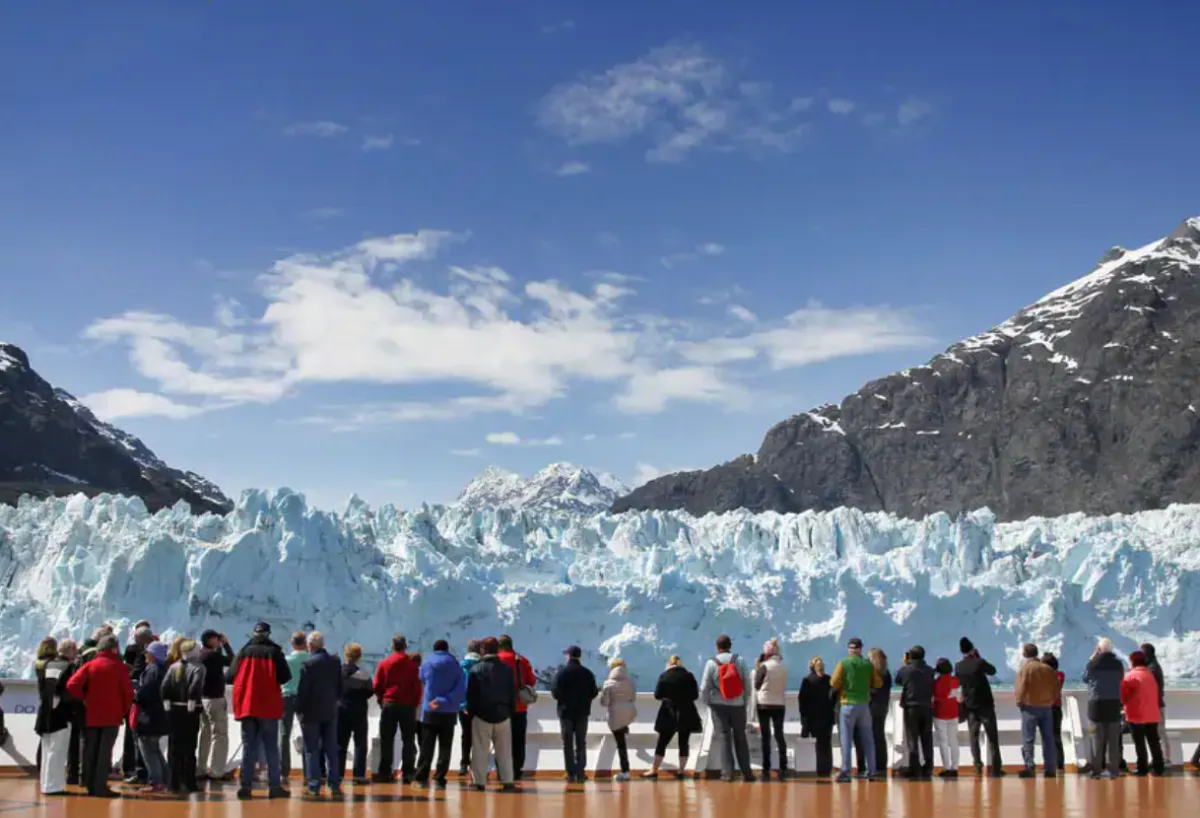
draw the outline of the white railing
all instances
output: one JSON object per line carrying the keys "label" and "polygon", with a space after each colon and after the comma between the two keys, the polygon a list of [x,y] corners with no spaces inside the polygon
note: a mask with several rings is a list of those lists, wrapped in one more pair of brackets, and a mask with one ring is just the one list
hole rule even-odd
{"label": "white railing", "polygon": [[[33,730],[37,706],[36,686],[31,680],[4,680],[5,692],[0,701],[12,740],[0,750],[0,768],[33,767],[39,740]],[[1172,689],[1168,691],[1166,733],[1171,761],[1177,766],[1188,760],[1200,741],[1200,689]],[[529,711],[526,770],[561,771],[564,767],[554,701],[543,690],[537,703]],[[1066,765],[1082,764],[1087,757],[1086,691],[1066,691],[1064,698],[1063,740]],[[631,727],[628,743],[633,770],[650,768],[657,737],[652,729],[659,706],[650,693],[638,695],[638,717]],[[1019,716],[1011,690],[995,689],[1002,760],[1007,766],[1022,763]],[[801,772],[815,771],[815,747],[812,739],[801,739],[796,692],[788,693],[785,729],[789,751],[789,768]],[[616,746],[605,724],[603,709],[594,704],[588,740],[588,767],[592,770],[610,770],[617,767]],[[700,708],[705,725],[702,735],[692,736],[690,771],[704,771],[719,768],[722,748],[714,734],[705,708]],[[892,708],[885,728],[889,743],[889,767],[896,768],[904,763],[904,739],[897,692],[893,693]],[[371,769],[378,751],[378,711],[372,701],[370,719]],[[231,723],[230,769],[237,766],[241,751],[237,723]],[[971,760],[966,724],[960,728],[960,764],[969,767]],[[760,766],[761,739],[752,726],[749,741],[753,766]],[[669,770],[678,767],[676,741],[672,741],[664,764]],[[834,730],[834,765],[840,764],[839,738]],[[459,736],[456,731],[453,765],[457,768]],[[1126,759],[1132,762],[1135,756],[1127,738]],[[114,754],[120,756],[121,744],[119,740]],[[293,767],[300,767],[299,759],[293,756]],[[298,742],[298,728],[292,733]]]}

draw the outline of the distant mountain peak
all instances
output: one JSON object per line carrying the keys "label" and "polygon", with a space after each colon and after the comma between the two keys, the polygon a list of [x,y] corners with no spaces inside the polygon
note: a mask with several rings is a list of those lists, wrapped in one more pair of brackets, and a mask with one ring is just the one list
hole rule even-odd
{"label": "distant mountain peak", "polygon": [[537,511],[560,511],[589,514],[606,510],[616,498],[628,492],[629,488],[613,475],[593,471],[571,463],[557,462],[548,465],[527,480],[518,474],[493,466],[487,467],[465,487],[455,504],[461,507],[474,509],[491,508],[506,508]]}

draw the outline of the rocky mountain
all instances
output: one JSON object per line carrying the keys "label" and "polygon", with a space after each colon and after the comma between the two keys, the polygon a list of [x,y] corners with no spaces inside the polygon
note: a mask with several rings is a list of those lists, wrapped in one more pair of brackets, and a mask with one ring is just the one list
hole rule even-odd
{"label": "rocky mountain", "polygon": [[536,511],[561,511],[588,514],[606,511],[615,500],[630,490],[613,475],[595,472],[569,463],[554,463],[541,470],[528,481],[514,473],[490,466],[468,484],[455,502],[457,506],[470,509],[493,508],[509,508]]}
{"label": "rocky mountain", "polygon": [[97,419],[89,409],[64,390],[54,388],[32,369],[27,355],[16,346],[0,343],[0,503],[15,504],[22,493],[41,497],[81,492],[90,495],[106,492],[140,496],[152,511],[184,499],[195,512],[228,512],[233,503],[213,484],[195,473],[177,470],[162,462],[141,440]]}
{"label": "rocky mountain", "polygon": [[1163,239],[1132,251],[1113,247],[1091,273],[1047,295],[994,329],[957,343],[927,363],[871,382],[836,405],[823,406],[787,419],[768,431],[758,452],[708,470],[659,477],[618,500],[612,510],[684,509],[695,514],[736,509],[794,511],[847,506],[917,518],[938,511],[958,513],[986,506],[1004,521],[1082,511],[1095,514],[1132,511],[1200,501],[1200,218],[1193,217]]}

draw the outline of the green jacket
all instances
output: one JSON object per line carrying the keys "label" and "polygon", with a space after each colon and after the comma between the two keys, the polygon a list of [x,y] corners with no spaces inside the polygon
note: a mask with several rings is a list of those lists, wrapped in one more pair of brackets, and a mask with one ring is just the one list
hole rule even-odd
{"label": "green jacket", "polygon": [[860,656],[847,656],[838,663],[831,679],[831,687],[840,692],[840,700],[843,705],[865,705],[869,703],[871,689],[882,687],[882,679],[868,660]]}
{"label": "green jacket", "polygon": [[286,662],[291,673],[291,678],[288,682],[281,686],[282,695],[287,696],[296,696],[298,693],[301,671],[304,665],[310,658],[310,654],[306,651],[294,651],[286,657]]}

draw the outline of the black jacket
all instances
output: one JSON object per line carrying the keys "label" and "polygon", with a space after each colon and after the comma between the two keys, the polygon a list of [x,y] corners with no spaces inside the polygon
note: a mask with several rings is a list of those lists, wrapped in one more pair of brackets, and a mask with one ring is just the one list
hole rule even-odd
{"label": "black jacket", "polygon": [[1120,696],[1120,688],[1125,675],[1125,668],[1121,660],[1111,653],[1103,653],[1093,657],[1086,666],[1083,677],[1089,688],[1089,698],[1087,707],[1088,719],[1090,723],[1118,723],[1122,720],[1123,708]]}
{"label": "black jacket", "polygon": [[295,711],[302,722],[317,723],[335,720],[343,688],[341,662],[324,649],[311,652],[311,658],[302,666],[295,705]]}
{"label": "black jacket", "polygon": [[227,644],[220,644],[216,650],[204,648],[201,661],[206,669],[205,683],[202,696],[207,699],[218,699],[224,697],[226,684],[226,669],[230,667],[233,661],[234,655],[232,647]]}
{"label": "black jacket", "polygon": [[893,678],[889,670],[882,673],[882,687],[870,689],[869,708],[873,720],[886,719],[891,701],[891,689],[893,685]]}
{"label": "black jacket", "polygon": [[702,729],[702,723],[695,703],[699,697],[699,687],[694,675],[683,667],[675,666],[668,669],[661,674],[657,682],[654,695],[661,703],[654,727],[656,733],[699,733]]}
{"label": "black jacket", "polygon": [[125,646],[123,654],[123,661],[129,669],[131,679],[135,684],[147,665],[147,656],[144,647],[132,643]]}
{"label": "black jacket", "polygon": [[832,690],[830,676],[810,673],[802,680],[799,695],[799,709],[803,732],[814,735],[824,734],[832,730],[835,720],[837,699]]}
{"label": "black jacket", "polygon": [[963,697],[962,708],[971,712],[994,711],[995,707],[993,694],[988,677],[996,675],[997,671],[994,666],[973,652],[957,663],[955,667],[955,674],[959,681]]}
{"label": "black jacket", "polygon": [[167,735],[169,731],[167,715],[164,705],[162,689],[166,669],[165,665],[150,660],[141,673],[136,685],[134,701],[137,709],[135,731],[138,735],[151,737]]}
{"label": "black jacket", "polygon": [[599,693],[594,674],[578,660],[572,659],[560,668],[553,681],[551,693],[558,704],[557,710],[559,718],[580,718],[590,714],[592,702]]}
{"label": "black jacket", "polygon": [[367,717],[369,702],[373,695],[372,678],[367,672],[352,664],[342,664],[342,690],[340,699],[338,703],[339,712],[338,716],[339,720],[344,718],[356,722]]}
{"label": "black jacket", "polygon": [[494,655],[487,655],[473,666],[468,676],[467,693],[467,711],[472,717],[488,723],[497,724],[509,720],[516,711],[517,703],[517,687],[515,677],[511,669]]}
{"label": "black jacket", "polygon": [[900,702],[902,707],[913,708],[932,709],[934,688],[936,676],[934,669],[926,664],[924,660],[915,660],[899,669],[896,675],[895,683],[902,687]]}
{"label": "black jacket", "polygon": [[40,735],[57,732],[70,726],[73,710],[73,700],[66,692],[67,682],[74,670],[74,666],[65,659],[55,658],[37,668],[37,679],[39,687],[39,706],[35,723],[35,732]]}
{"label": "black jacket", "polygon": [[1155,679],[1157,684],[1159,703],[1160,709],[1165,707],[1165,689],[1164,676],[1160,665],[1157,660],[1155,651],[1152,649],[1146,651],[1148,661],[1147,666],[1151,671]]}

